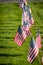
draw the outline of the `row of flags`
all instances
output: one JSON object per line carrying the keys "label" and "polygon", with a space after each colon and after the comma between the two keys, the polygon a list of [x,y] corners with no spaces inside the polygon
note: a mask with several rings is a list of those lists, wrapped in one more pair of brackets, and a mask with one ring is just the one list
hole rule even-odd
{"label": "row of flags", "polygon": [[25,30],[30,30],[31,27],[34,22],[33,18],[30,12],[30,7],[27,7],[25,4],[23,8],[22,19],[22,25],[24,26]]}
{"label": "row of flags", "polygon": [[[18,46],[22,46],[23,42],[25,41],[26,37],[31,35],[30,29],[34,23],[33,17],[32,17],[31,13],[31,9],[28,5],[27,7],[27,0],[20,0],[19,3],[21,4],[19,4],[22,9],[22,26],[19,26],[15,37],[14,40],[17,44]],[[28,54],[28,62],[32,63],[37,56],[39,52],[39,48],[41,48],[41,39],[40,32],[38,31],[36,39],[36,42],[33,37],[31,37],[30,46],[30,48]]]}
{"label": "row of flags", "polygon": [[[33,23],[34,23],[34,21],[30,11],[30,7],[27,7],[25,3],[23,3],[25,5],[23,6],[23,12],[22,12],[22,26],[20,26],[18,27],[18,31],[17,32],[14,40],[20,47],[24,41],[23,43],[27,36],[31,35],[30,29]],[[24,2],[25,0],[22,1],[22,2]],[[21,0],[20,0],[21,1]],[[21,4],[21,3],[20,4]],[[22,31],[22,32],[21,32]],[[22,38],[23,38],[23,39]],[[21,39],[22,39],[22,40]]]}

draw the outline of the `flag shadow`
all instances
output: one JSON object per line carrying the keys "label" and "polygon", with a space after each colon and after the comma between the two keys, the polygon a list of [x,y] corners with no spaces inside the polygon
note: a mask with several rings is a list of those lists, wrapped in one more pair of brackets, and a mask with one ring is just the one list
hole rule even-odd
{"label": "flag shadow", "polygon": [[0,56],[1,56],[11,57],[9,56],[13,57],[22,56],[24,54],[0,54]]}
{"label": "flag shadow", "polygon": [[0,65],[15,65],[11,63],[5,63],[7,64],[1,63]]}
{"label": "flag shadow", "polygon": [[0,48],[7,48],[5,49],[9,48],[10,49],[15,47],[9,46],[0,46]]}

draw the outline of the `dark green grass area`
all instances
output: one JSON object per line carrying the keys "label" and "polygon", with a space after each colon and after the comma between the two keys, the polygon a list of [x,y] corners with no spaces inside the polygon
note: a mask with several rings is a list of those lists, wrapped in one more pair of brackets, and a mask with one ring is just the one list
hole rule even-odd
{"label": "dark green grass area", "polygon": [[[34,61],[32,64],[30,64],[27,60],[28,51],[29,47],[30,41],[31,36],[27,37],[25,41],[21,47],[20,47],[14,42],[14,38],[15,36],[19,25],[21,25],[22,21],[21,23],[22,15],[22,9],[19,8],[19,4],[15,3],[11,4],[13,3],[8,4],[10,3],[6,4],[0,4],[0,65],[3,65],[1,64],[6,65],[7,64],[8,65],[41,65],[41,58],[43,54],[43,45],[41,50],[40,48],[40,52],[38,56]],[[35,21],[30,30],[31,30],[31,32],[34,37],[35,38],[36,38],[36,34],[38,26],[40,28],[40,32],[42,40],[42,46],[43,44],[43,3],[29,3],[30,6],[32,11],[32,15],[34,19],[34,21]]]}

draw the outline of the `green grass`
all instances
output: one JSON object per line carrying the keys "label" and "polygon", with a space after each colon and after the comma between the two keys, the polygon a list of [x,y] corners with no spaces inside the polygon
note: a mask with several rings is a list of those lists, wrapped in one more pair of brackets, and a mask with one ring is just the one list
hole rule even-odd
{"label": "green grass", "polygon": [[[40,50],[39,57],[40,58],[37,57],[32,64],[30,64],[27,60],[28,51],[29,47],[30,41],[31,36],[27,37],[25,41],[21,47],[20,47],[14,42],[14,38],[17,31],[19,25],[21,25],[21,24],[22,10],[20,9],[18,4],[16,3],[11,4],[13,3],[9,4],[0,4],[0,65],[2,64],[13,65],[14,64],[15,65],[41,65],[41,59],[43,52],[43,51]],[[33,3],[30,3],[30,6],[32,10],[32,15],[34,19],[35,22],[31,28],[32,35],[33,35],[35,39],[36,37],[37,28],[39,27],[40,29],[42,40],[43,40],[43,3],[35,3],[37,4]],[[43,45],[43,41],[42,42]],[[40,63],[39,61],[40,59]]]}

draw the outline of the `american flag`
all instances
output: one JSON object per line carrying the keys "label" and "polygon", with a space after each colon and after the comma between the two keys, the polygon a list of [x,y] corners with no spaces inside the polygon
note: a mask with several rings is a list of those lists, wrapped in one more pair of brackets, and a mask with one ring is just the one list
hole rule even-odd
{"label": "american flag", "polygon": [[30,29],[33,23],[34,23],[30,10],[30,8],[25,5],[24,6],[22,16],[22,22],[23,28],[26,32],[28,35],[27,36],[31,35]]}
{"label": "american flag", "polygon": [[22,21],[22,25],[25,25],[23,23],[25,22],[26,24],[26,20],[30,19],[29,18],[29,15],[28,14],[26,5],[24,5],[22,16]]}
{"label": "american flag", "polygon": [[22,9],[24,6],[24,4],[27,5],[27,0],[19,0],[19,5]]}
{"label": "american flag", "polygon": [[39,49],[35,43],[34,38],[31,38],[30,47],[28,55],[28,62],[32,63],[37,56],[39,52]]}
{"label": "american flag", "polygon": [[22,27],[19,26],[18,30],[14,39],[15,43],[16,42],[20,47],[24,41],[26,37],[26,33],[25,32],[22,28]]}
{"label": "american flag", "polygon": [[31,26],[29,20],[29,12],[26,10],[28,9],[26,5],[24,5],[24,7],[22,15],[22,25],[26,28],[24,29],[28,29],[28,31]]}
{"label": "american flag", "polygon": [[28,26],[22,26],[22,29],[25,31],[26,35],[26,36],[30,36],[31,34],[30,30]]}
{"label": "american flag", "polygon": [[41,38],[39,30],[38,29],[36,40],[36,46],[37,44],[38,48],[41,48],[42,47],[41,42]]}
{"label": "american flag", "polygon": [[31,27],[34,22],[33,18],[30,11],[30,7],[27,7],[25,4],[24,6],[22,16],[22,25],[25,25],[23,26],[28,25],[28,29]]}
{"label": "american flag", "polygon": [[20,8],[24,8],[23,7],[24,3],[23,5],[23,0],[19,0],[19,4]]}
{"label": "american flag", "polygon": [[23,1],[25,4],[26,6],[27,4],[27,0],[23,0]]}
{"label": "american flag", "polygon": [[33,16],[32,18],[31,8],[28,6],[29,17],[29,21],[31,25],[34,23]]}

